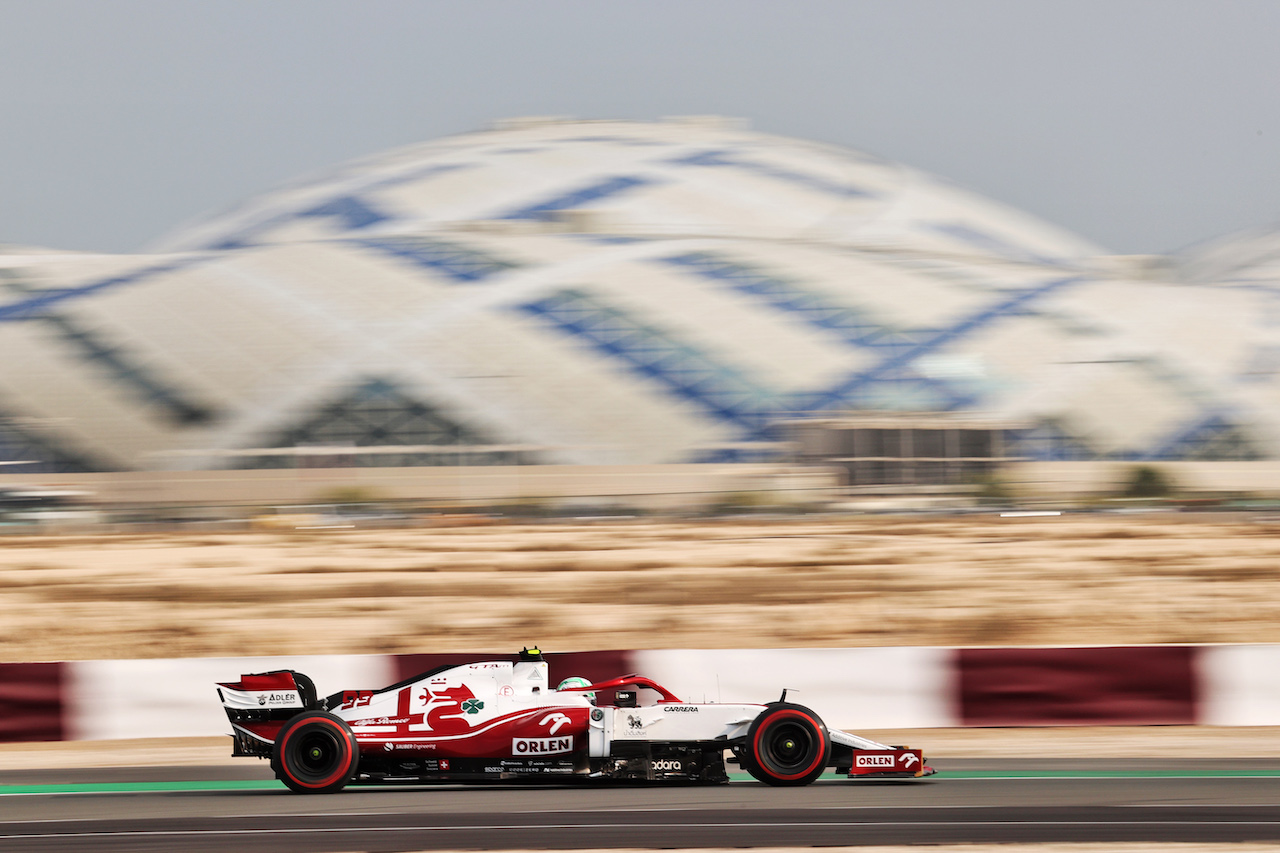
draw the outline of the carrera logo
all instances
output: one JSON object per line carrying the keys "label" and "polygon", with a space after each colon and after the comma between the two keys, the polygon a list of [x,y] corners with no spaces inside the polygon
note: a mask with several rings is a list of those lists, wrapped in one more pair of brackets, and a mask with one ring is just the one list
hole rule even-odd
{"label": "carrera logo", "polygon": [[895,758],[891,755],[856,755],[856,767],[891,768],[895,766]]}
{"label": "carrera logo", "polygon": [[664,710],[668,712],[687,713],[697,713],[701,711],[698,707],[688,706],[666,706]]}
{"label": "carrera logo", "polygon": [[571,737],[555,737],[551,738],[515,738],[512,742],[512,750],[514,755],[550,754],[565,753],[571,752],[573,740]]}

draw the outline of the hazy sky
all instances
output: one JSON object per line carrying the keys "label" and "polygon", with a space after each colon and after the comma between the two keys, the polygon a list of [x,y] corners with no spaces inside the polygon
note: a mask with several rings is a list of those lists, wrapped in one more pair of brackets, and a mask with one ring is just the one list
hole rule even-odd
{"label": "hazy sky", "polygon": [[0,242],[128,252],[193,219],[310,171],[403,144],[480,128],[494,118],[533,115],[650,119],[667,115],[712,113],[746,117],[754,129],[847,145],[933,172],[1125,253],[1164,252],[1234,230],[1280,222],[1280,3],[1273,0],[831,0],[592,0],[456,0],[0,0]]}

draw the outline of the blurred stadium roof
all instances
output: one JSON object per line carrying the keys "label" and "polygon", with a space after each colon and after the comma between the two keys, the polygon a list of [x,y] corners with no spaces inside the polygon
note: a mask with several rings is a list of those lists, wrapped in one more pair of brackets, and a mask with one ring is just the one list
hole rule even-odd
{"label": "blurred stadium roof", "polygon": [[1026,426],[1012,437],[1022,455],[1043,459],[1258,458],[1280,456],[1279,234],[1251,235],[1179,259],[1111,259],[1081,238],[928,175],[854,151],[751,132],[733,120],[697,116],[654,123],[524,119],[359,160],[272,191],[165,237],[147,255],[107,256],[10,247],[0,260],[0,460],[34,460],[42,470],[121,470],[178,465],[189,468],[296,464],[297,447],[380,447],[357,464],[650,463],[755,459],[778,453],[776,423],[807,414],[867,411],[974,413]]}

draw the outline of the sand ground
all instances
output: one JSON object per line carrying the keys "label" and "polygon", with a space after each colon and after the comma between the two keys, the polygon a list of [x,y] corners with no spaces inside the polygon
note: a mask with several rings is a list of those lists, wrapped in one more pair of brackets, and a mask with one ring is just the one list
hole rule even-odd
{"label": "sand ground", "polygon": [[1045,518],[865,516],[681,521],[639,520],[436,526],[391,530],[303,530],[206,534],[176,533],[0,537],[0,659],[11,661],[322,653],[507,652],[533,642],[549,650],[660,648],[1037,645],[1280,642],[1280,520],[1193,514],[1081,515]]}

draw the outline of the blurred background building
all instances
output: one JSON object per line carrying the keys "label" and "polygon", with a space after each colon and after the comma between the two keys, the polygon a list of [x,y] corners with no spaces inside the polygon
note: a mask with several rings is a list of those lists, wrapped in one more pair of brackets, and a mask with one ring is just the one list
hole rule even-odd
{"label": "blurred background building", "polygon": [[[1220,241],[1175,257],[1115,257],[1067,232],[905,166],[842,148],[751,132],[735,120],[697,116],[650,123],[526,118],[337,166],[172,233],[144,255],[109,256],[11,246],[0,249],[0,456],[7,473],[363,467],[562,465],[629,466],[837,459],[853,480],[963,470],[959,460],[1254,460],[1280,457],[1280,232],[1263,232]],[[908,423],[938,465],[901,465],[905,447],[880,448],[860,465],[850,415]],[[827,423],[839,436],[814,439]]]}

